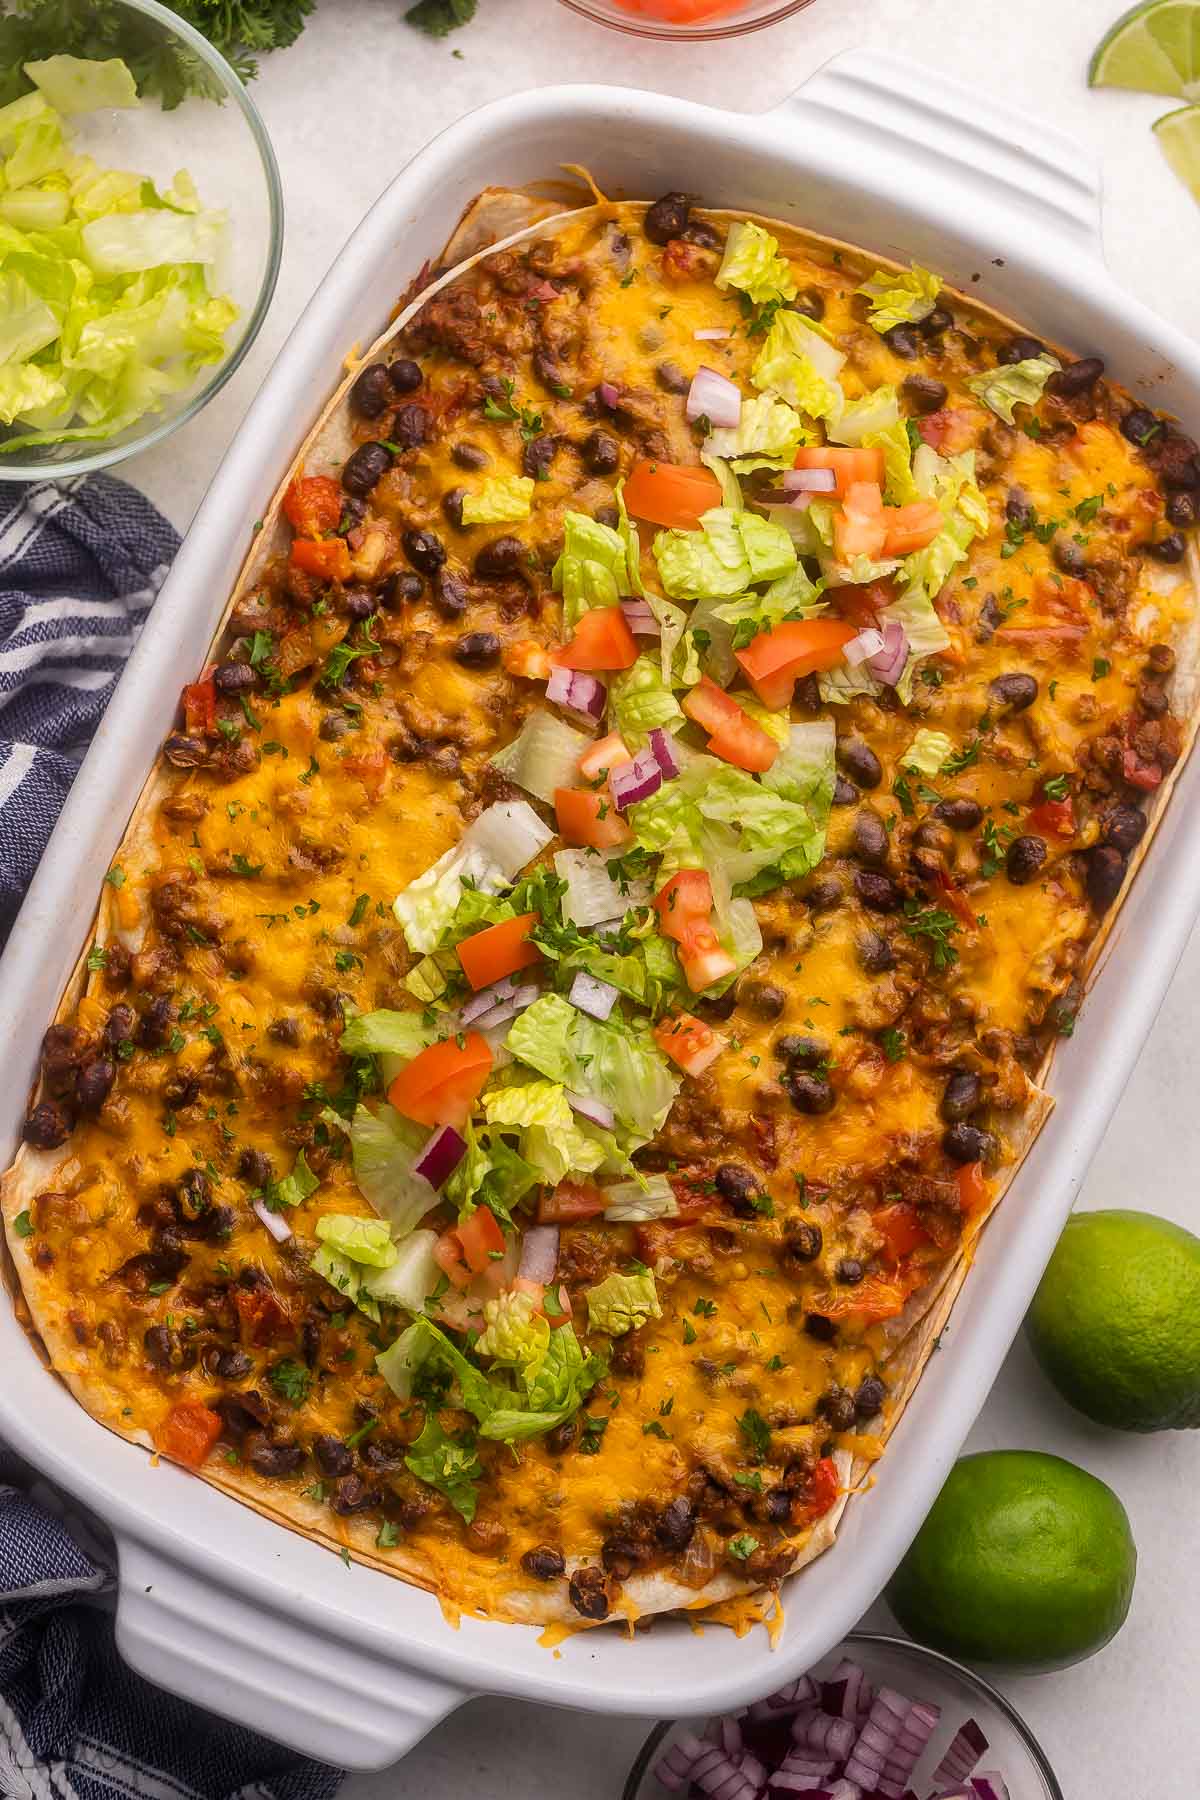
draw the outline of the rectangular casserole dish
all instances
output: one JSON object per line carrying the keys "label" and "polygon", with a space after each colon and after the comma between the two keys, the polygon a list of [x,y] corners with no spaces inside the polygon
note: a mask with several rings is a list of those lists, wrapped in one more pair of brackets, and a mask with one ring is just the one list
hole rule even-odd
{"label": "rectangular casserole dish", "polygon": [[[751,119],[634,91],[585,87],[544,90],[495,103],[447,130],[390,186],[342,252],[272,371],[210,489],[79,777],[0,966],[0,1030],[14,1060],[0,1115],[5,1150],[14,1146],[41,1033],[73,965],[90,905],[184,684],[200,665],[249,541],[249,523],[262,511],[353,345],[372,341],[401,291],[481,187],[553,178],[562,162],[585,162],[606,192],[651,197],[670,188],[701,187],[706,204],[754,209],[904,260],[913,257],[1049,338],[1104,356],[1115,379],[1186,418],[1200,415],[1200,351],[1117,290],[1101,262],[1096,179],[1072,145],[892,58],[856,52],[837,60],[773,113]],[[953,1317],[954,1356],[934,1358],[893,1438],[870,1496],[850,1506],[834,1547],[784,1592],[786,1619],[775,1655],[762,1631],[733,1646],[723,1631],[667,1618],[630,1641],[614,1630],[569,1637],[553,1655],[530,1630],[466,1619],[454,1630],[430,1595],[333,1556],[165,1464],[155,1466],[89,1418],[45,1370],[9,1308],[0,1317],[8,1378],[0,1397],[0,1435],[102,1517],[115,1533],[122,1568],[117,1633],[125,1657],[153,1680],[321,1758],[361,1768],[386,1766],[471,1693],[487,1691],[597,1711],[689,1715],[739,1705],[818,1659],[874,1600],[924,1515],[989,1389],[1160,1002],[1200,903],[1200,873],[1186,841],[1200,780],[1194,763],[1183,769],[1170,807],[1109,941],[1098,983],[1120,1031],[1084,1030],[1056,1057],[1050,1087],[1063,1106],[1045,1128],[991,1225]]]}

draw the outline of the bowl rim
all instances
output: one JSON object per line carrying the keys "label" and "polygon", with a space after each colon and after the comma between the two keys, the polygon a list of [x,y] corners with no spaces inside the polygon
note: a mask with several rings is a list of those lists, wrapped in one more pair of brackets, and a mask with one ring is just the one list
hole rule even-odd
{"label": "bowl rim", "polygon": [[95,472],[148,450],[192,419],[230,380],[255,342],[274,295],[281,264],[285,218],[282,183],[275,152],[259,110],[229,62],[197,29],[158,0],[118,0],[119,4],[154,21],[182,41],[215,76],[241,113],[255,142],[267,186],[269,214],[268,254],[263,279],[238,343],[179,410],[167,418],[149,415],[155,422],[145,432],[118,444],[101,442],[91,448],[53,462],[23,463],[17,455],[10,460],[0,453],[0,481],[21,482],[54,481]]}
{"label": "bowl rim", "polygon": [[[1063,1790],[1036,1736],[1009,1700],[976,1670],[939,1651],[909,1639],[872,1631],[852,1631],[828,1655],[846,1646],[864,1646],[898,1652],[950,1671],[968,1686],[973,1688],[1003,1715],[1023,1744],[1034,1767],[1043,1780],[1047,1800],[1065,1800]],[[663,1718],[655,1723],[634,1760],[622,1791],[622,1800],[638,1800],[651,1762],[663,1739],[677,1721]]]}
{"label": "bowl rim", "polygon": [[711,23],[678,24],[631,12],[619,18],[601,10],[589,0],[559,0],[563,5],[581,17],[627,34],[660,41],[691,42],[714,41],[740,36],[779,23],[812,4],[814,0],[780,0],[779,4],[761,16],[752,18],[722,14]]}

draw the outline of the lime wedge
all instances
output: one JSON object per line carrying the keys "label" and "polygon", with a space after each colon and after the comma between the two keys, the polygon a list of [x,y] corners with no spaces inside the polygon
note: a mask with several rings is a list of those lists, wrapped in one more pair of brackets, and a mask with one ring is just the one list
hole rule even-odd
{"label": "lime wedge", "polygon": [[1101,42],[1090,61],[1088,80],[1091,87],[1110,86],[1189,99],[1200,99],[1200,0],[1145,0],[1117,21]]}
{"label": "lime wedge", "polygon": [[1156,122],[1153,129],[1167,162],[1195,199],[1200,203],[1200,105],[1193,104],[1168,113]]}

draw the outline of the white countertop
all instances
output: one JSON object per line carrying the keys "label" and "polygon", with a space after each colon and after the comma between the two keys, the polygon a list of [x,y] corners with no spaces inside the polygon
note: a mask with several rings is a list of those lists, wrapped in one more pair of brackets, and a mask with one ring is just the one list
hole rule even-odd
{"label": "white countertop", "polygon": [[[279,346],[341,243],[381,187],[436,130],[482,102],[525,86],[583,80],[621,83],[754,111],[774,105],[834,53],[860,43],[888,47],[979,86],[980,95],[1023,107],[1087,143],[1104,165],[1104,238],[1111,267],[1128,288],[1183,328],[1193,330],[1200,255],[1200,211],[1169,175],[1148,129],[1172,103],[1132,95],[1090,94],[1083,83],[1087,56],[1123,0],[824,0],[773,30],[712,47],[656,45],[595,27],[548,0],[481,0],[477,21],[440,45],[400,24],[403,0],[324,0],[316,17],[294,49],[268,60],[256,89],[283,171],[288,223],[281,278],[271,313],[251,356],[224,393],[169,444],[121,469],[184,529],[211,473]],[[970,1437],[970,1448],[1031,1447],[1066,1455],[1112,1484],[1130,1512],[1141,1560],[1131,1618],[1116,1642],[1098,1657],[1064,1674],[1001,1682],[1042,1740],[1071,1800],[1192,1800],[1200,1757],[1200,1718],[1194,1672],[1200,1648],[1200,1563],[1194,1539],[1200,1434],[1133,1438],[1093,1428],[1057,1401],[1019,1342]],[[596,1718],[483,1699],[446,1721],[393,1772],[349,1781],[344,1799],[494,1800],[502,1792],[538,1799],[615,1800],[646,1721]],[[1174,1217],[1199,1230],[1200,1093],[1200,939],[1196,935],[1086,1184],[1085,1206],[1137,1206]]]}

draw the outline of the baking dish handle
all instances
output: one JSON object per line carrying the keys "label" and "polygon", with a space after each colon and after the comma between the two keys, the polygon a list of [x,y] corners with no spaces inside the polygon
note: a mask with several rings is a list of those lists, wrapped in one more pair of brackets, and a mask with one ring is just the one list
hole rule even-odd
{"label": "baking dish handle", "polygon": [[1080,253],[1102,262],[1099,170],[1081,145],[1041,121],[998,106],[953,79],[889,53],[860,48],[836,56],[775,110],[775,117],[797,116],[806,129],[845,135],[849,170],[861,165],[865,149],[874,149],[884,172],[911,192],[912,181],[920,182],[920,192],[956,190],[969,218],[983,207],[1015,215],[1021,227],[1046,230],[1077,258]]}
{"label": "baking dish handle", "polygon": [[358,1770],[384,1769],[403,1757],[438,1722],[471,1697],[466,1691],[413,1669],[390,1664],[327,1634],[308,1633],[260,1602],[195,1575],[135,1539],[117,1537],[120,1573],[116,1642],[125,1661],[148,1680],[222,1716],[321,1761]]}

